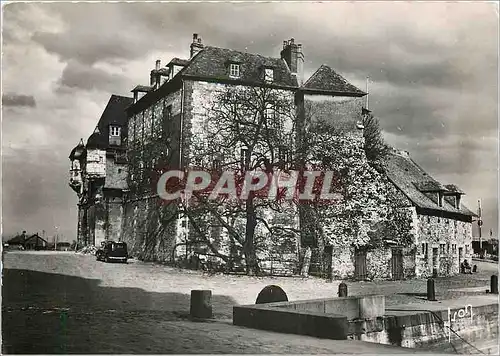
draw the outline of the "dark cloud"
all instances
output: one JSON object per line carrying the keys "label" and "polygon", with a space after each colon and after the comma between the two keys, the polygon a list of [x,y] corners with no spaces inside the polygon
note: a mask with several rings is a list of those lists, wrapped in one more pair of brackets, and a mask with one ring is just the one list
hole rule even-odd
{"label": "dark cloud", "polygon": [[90,66],[82,64],[76,61],[70,61],[64,69],[58,83],[62,89],[98,90],[105,91],[111,93],[118,91],[128,85],[131,85],[129,80],[122,75],[112,74],[104,70]]}
{"label": "dark cloud", "polygon": [[36,102],[34,96],[28,95],[24,95],[11,93],[7,93],[2,95],[2,103],[4,106],[19,107],[36,107]]}

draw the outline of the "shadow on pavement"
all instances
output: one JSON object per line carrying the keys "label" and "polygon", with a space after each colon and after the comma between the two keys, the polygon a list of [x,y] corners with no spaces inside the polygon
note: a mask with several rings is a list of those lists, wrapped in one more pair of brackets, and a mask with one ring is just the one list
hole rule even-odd
{"label": "shadow on pavement", "polygon": [[[138,288],[123,288],[100,286],[100,280],[28,270],[4,269],[2,291],[2,353],[128,353],[132,350],[126,346],[128,342],[135,342],[141,338],[140,334],[147,334],[149,330],[144,330],[144,319],[150,324],[166,320],[176,320],[180,316],[189,314],[190,296],[186,294],[149,292]],[[216,311],[218,306],[232,307],[236,303],[228,296],[212,295],[212,302]],[[140,318],[142,327],[132,325]],[[148,352],[147,346],[139,349],[141,353]],[[109,346],[117,343],[118,347],[113,349]]]}

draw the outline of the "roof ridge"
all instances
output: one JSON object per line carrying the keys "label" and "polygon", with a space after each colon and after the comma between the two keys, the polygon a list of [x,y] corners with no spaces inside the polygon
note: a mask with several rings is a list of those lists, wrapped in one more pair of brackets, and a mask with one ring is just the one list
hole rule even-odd
{"label": "roof ridge", "polygon": [[304,82],[302,86],[305,86],[316,74],[322,67],[327,67],[331,69],[328,65],[324,64],[321,64],[316,70],[307,80],[307,81]]}
{"label": "roof ridge", "polygon": [[126,96],[117,94],[111,94],[110,101],[111,99],[111,98],[116,97],[122,99],[126,99],[133,100],[133,98],[131,97]]}
{"label": "roof ridge", "polygon": [[250,55],[259,57],[267,59],[279,60],[283,58],[280,57],[275,57],[265,56],[261,54],[249,52],[241,52],[243,51],[228,48],[213,46],[206,46],[203,48],[209,48],[220,49],[235,52],[245,55]]}
{"label": "roof ridge", "polygon": [[302,86],[303,89],[316,90],[320,90],[332,92],[346,93],[357,94],[362,96],[367,94],[349,82],[345,77],[340,74],[333,68],[326,64],[321,64],[315,72],[311,76]]}

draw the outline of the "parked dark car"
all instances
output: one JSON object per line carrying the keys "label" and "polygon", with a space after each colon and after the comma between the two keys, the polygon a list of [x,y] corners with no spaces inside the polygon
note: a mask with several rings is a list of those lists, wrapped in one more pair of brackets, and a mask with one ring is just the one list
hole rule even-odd
{"label": "parked dark car", "polygon": [[101,243],[101,247],[96,251],[96,259],[99,261],[111,262],[116,261],[126,263],[128,258],[127,244],[125,242],[105,241]]}

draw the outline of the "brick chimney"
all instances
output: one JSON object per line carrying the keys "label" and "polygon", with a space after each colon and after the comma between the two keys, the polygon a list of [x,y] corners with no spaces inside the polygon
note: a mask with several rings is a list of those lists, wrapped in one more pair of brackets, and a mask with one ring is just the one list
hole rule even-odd
{"label": "brick chimney", "polygon": [[283,48],[281,52],[281,58],[285,60],[292,74],[296,76],[299,85],[302,85],[304,80],[303,75],[304,56],[302,52],[302,44],[295,44],[294,38],[292,38],[288,41],[283,41]]}
{"label": "brick chimney", "polygon": [[193,40],[190,46],[190,59],[194,57],[198,52],[202,50],[204,46],[203,46],[202,42],[201,37],[198,37],[198,34],[194,33],[193,36]]}

